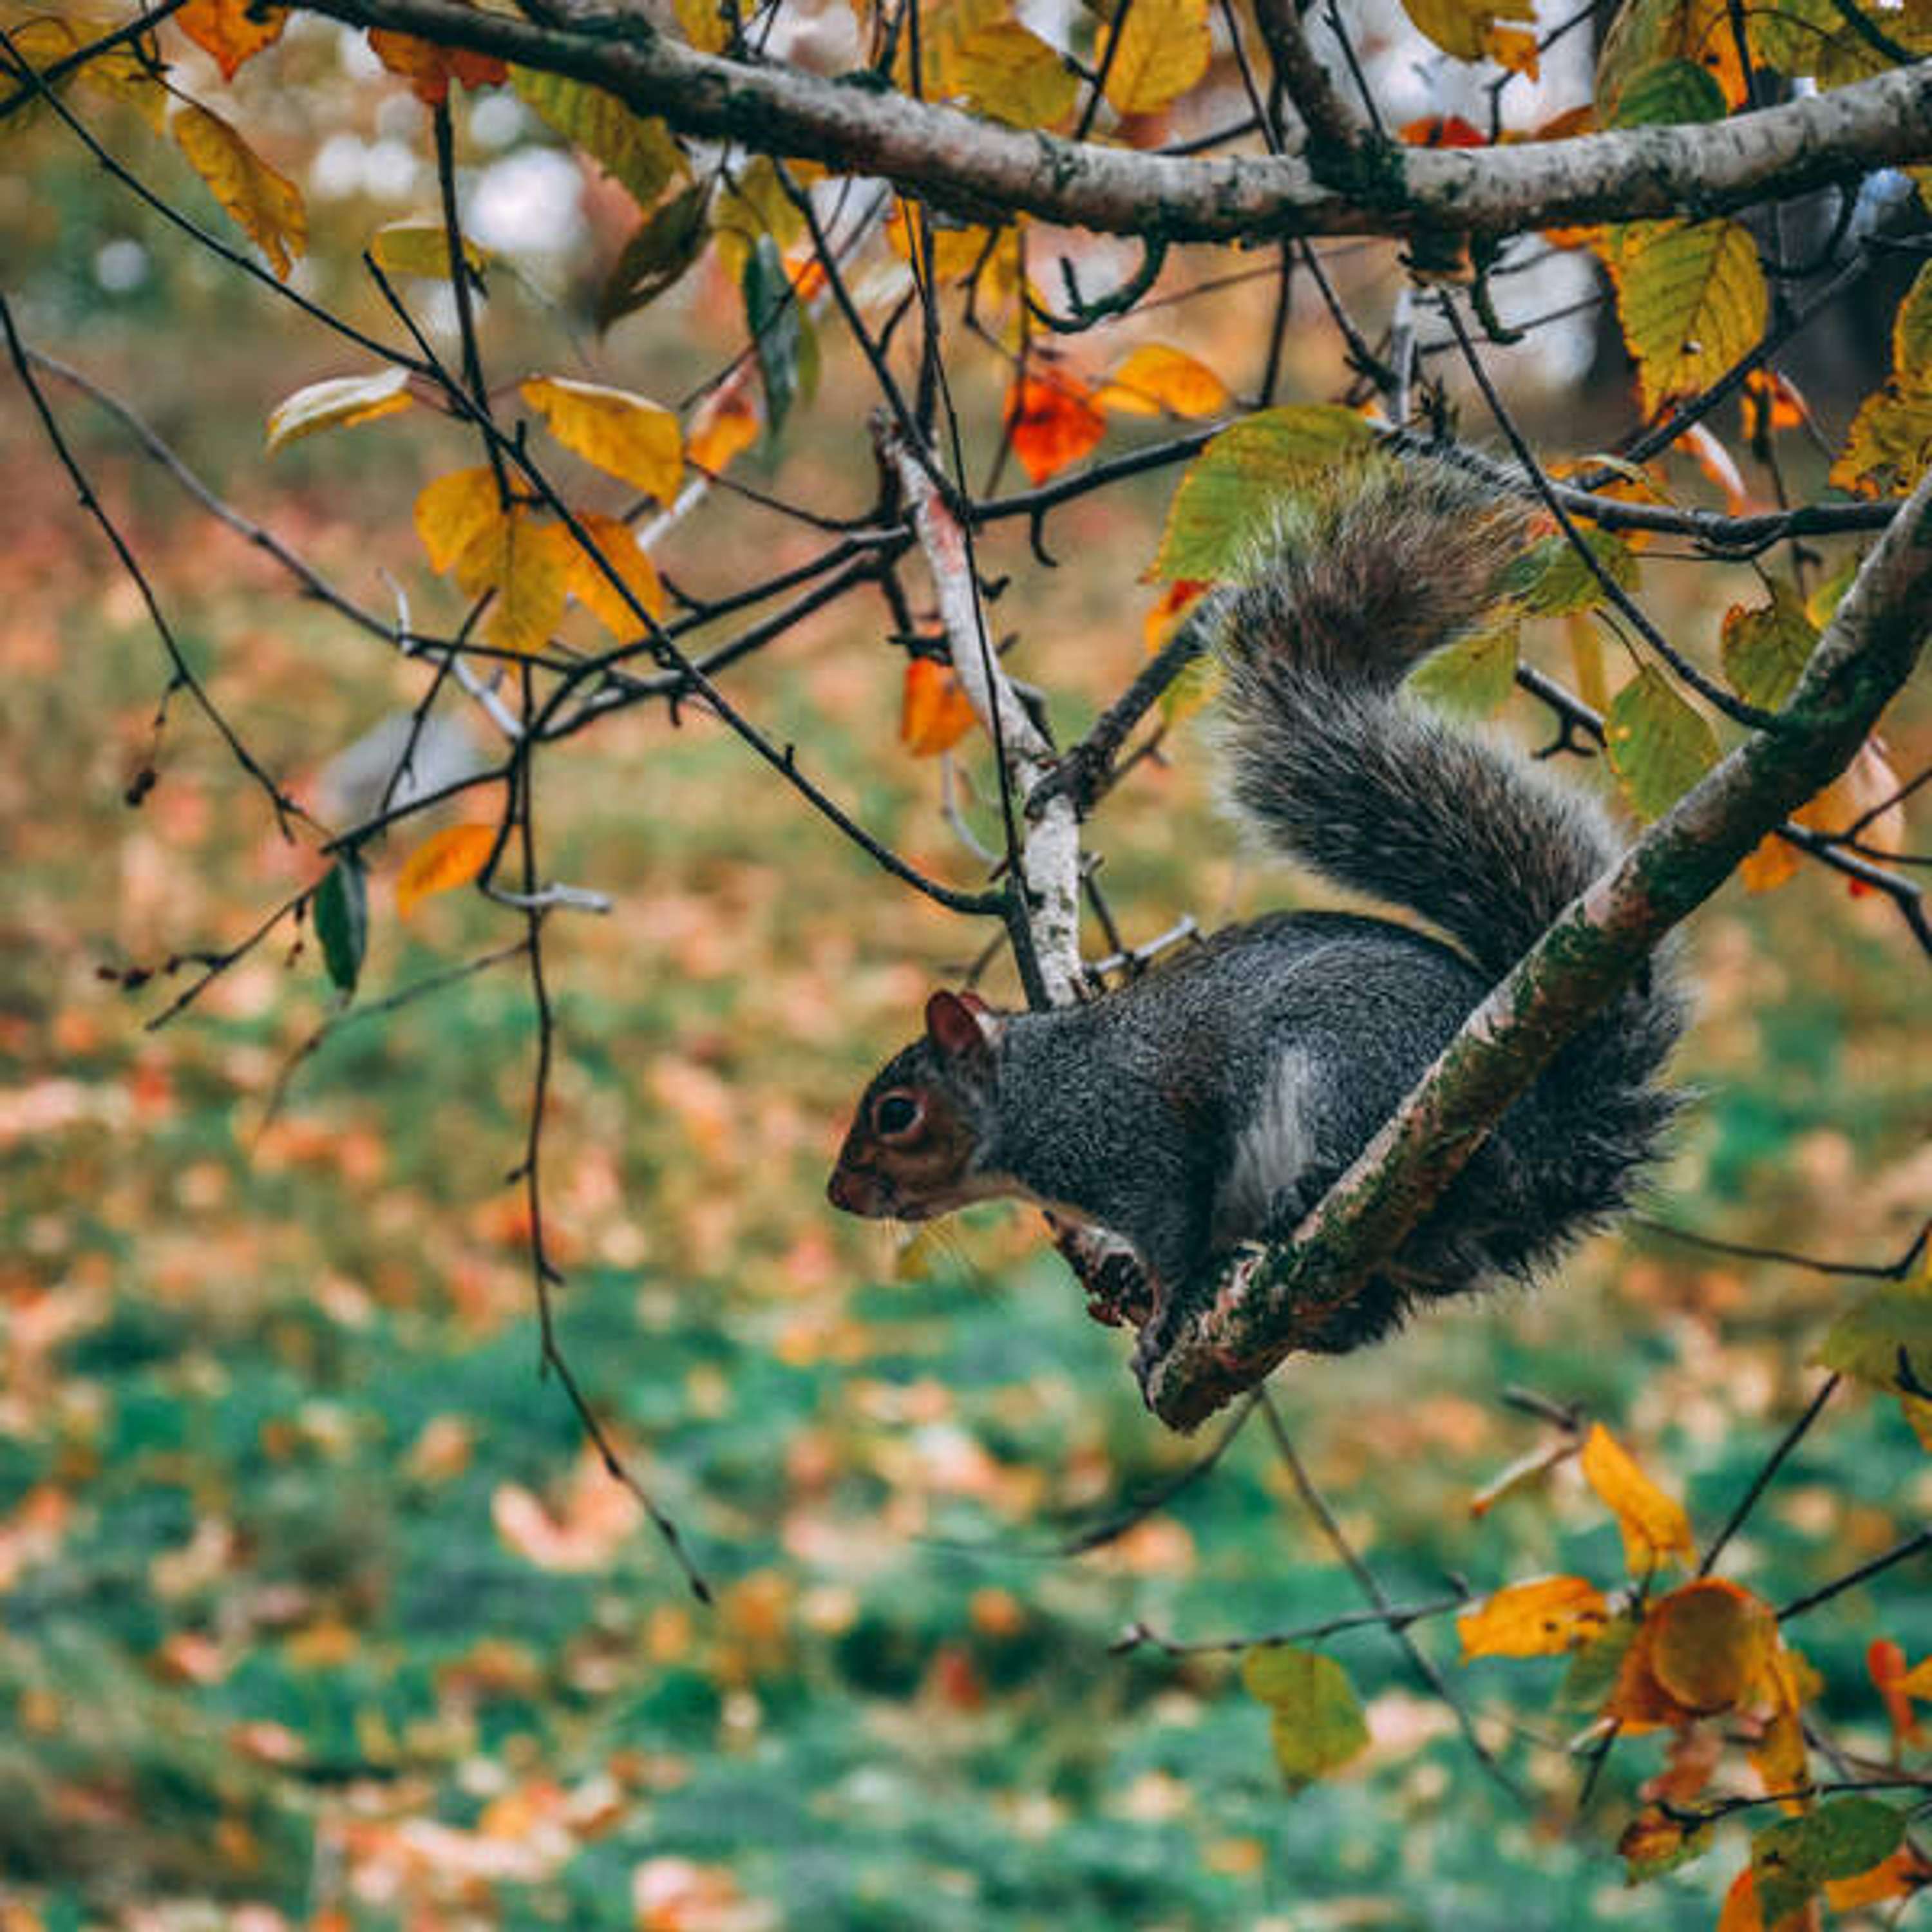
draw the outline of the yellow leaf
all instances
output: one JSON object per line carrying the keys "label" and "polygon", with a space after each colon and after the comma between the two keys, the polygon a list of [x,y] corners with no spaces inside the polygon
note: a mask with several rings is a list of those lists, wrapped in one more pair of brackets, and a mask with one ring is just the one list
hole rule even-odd
{"label": "yellow leaf", "polygon": [[1932,384],[1902,383],[1895,377],[1868,397],[1855,418],[1842,452],[1834,464],[1828,480],[1834,486],[1869,496],[1882,491],[1903,495],[1913,488],[1932,458]]}
{"label": "yellow leaf", "polygon": [[1747,91],[1726,0],[1625,0],[1604,38],[1598,66],[1595,98],[1600,116],[1606,124],[1612,118],[1624,87],[1640,74],[1666,60],[1682,60],[1702,69],[1716,82],[1728,106],[1744,105]]}
{"label": "yellow leaf", "polygon": [[756,400],[745,386],[734,386],[715,393],[698,412],[686,452],[692,466],[715,475],[724,470],[736,455],[756,445],[761,426]]}
{"label": "yellow leaf", "polygon": [[1490,51],[1486,40],[1498,20],[1532,21],[1534,18],[1534,0],[1402,0],[1403,10],[1419,32],[1443,50],[1463,60],[1473,62],[1485,58]]}
{"label": "yellow leaf", "polygon": [[1017,126],[1048,129],[1066,118],[1074,106],[1078,82],[1057,51],[1032,30],[1016,20],[995,21],[964,38],[956,51],[952,70],[955,85],[966,105],[986,116]]}
{"label": "yellow leaf", "polygon": [[226,80],[231,80],[242,64],[279,39],[286,23],[286,9],[279,5],[260,5],[257,0],[187,0],[173,16],[182,31],[214,57]]}
{"label": "yellow leaf", "polygon": [[1646,413],[1654,412],[1672,399],[1702,390],[1761,340],[1768,315],[1768,292],[1755,239],[1748,228],[1735,220],[1649,221],[1622,224],[1606,230],[1602,250],[1616,287],[1623,334],[1638,368],[1640,392]]}
{"label": "yellow leaf", "polygon": [[[158,134],[165,129],[169,100],[166,88],[129,45],[124,43],[96,54],[80,69],[74,78],[91,89],[134,105],[152,129]],[[15,55],[38,71],[70,57],[111,32],[122,22],[70,14],[60,20],[45,16],[29,18],[12,28],[10,37]]]}
{"label": "yellow leaf", "polygon": [[[446,279],[449,273],[449,255],[446,230],[440,223],[401,220],[382,225],[371,238],[368,251],[376,264],[387,272]],[[465,236],[461,242],[463,257],[471,270],[480,274],[492,259],[490,251]]]}
{"label": "yellow leaf", "polygon": [[569,586],[572,557],[579,553],[566,526],[538,518],[523,506],[514,506],[494,530],[480,539],[458,561],[458,580],[473,595],[488,585],[497,593],[484,628],[486,640],[496,648],[524,653],[538,652],[548,642],[562,620]]}
{"label": "yellow leaf", "polygon": [[498,827],[480,824],[466,824],[444,829],[430,837],[409,855],[398,877],[395,890],[398,914],[406,918],[423,898],[452,890],[474,880],[481,874],[497,841]]}
{"label": "yellow leaf", "polygon": [[1124,116],[1157,112],[1196,85],[1206,70],[1212,47],[1207,0],[1135,0],[1118,30],[1120,40],[1106,78],[1105,92],[1108,102]]}
{"label": "yellow leaf", "polygon": [[532,377],[520,386],[524,400],[542,416],[556,440],[590,462],[663,502],[675,496],[683,465],[682,434],[676,415],[661,406],[620,389],[563,377]]}
{"label": "yellow leaf", "polygon": [[272,452],[322,428],[355,427],[410,408],[407,370],[397,367],[369,375],[330,379],[304,386],[277,404],[268,418],[267,448]]}
{"label": "yellow leaf", "polygon": [[176,142],[228,214],[262,250],[278,278],[284,280],[307,246],[307,216],[302,199],[296,187],[256,155],[231,125],[202,107],[190,104],[176,114],[170,129]]}
{"label": "yellow leaf", "polygon": [[1456,1622],[1465,1659],[1487,1655],[1526,1657],[1564,1653],[1595,1635],[1608,1622],[1608,1608],[1602,1592],[1585,1578],[1564,1575],[1508,1586],[1474,1610],[1459,1615]]}
{"label": "yellow leaf", "polygon": [[1581,1454],[1580,1467],[1593,1490],[1616,1516],[1623,1538],[1627,1561],[1632,1572],[1644,1575],[1671,1557],[1694,1558],[1695,1546],[1688,1519],[1681,1504],[1654,1485],[1617,1440],[1599,1424],[1594,1425]]}
{"label": "yellow leaf", "polygon": [[718,0],[673,0],[677,22],[691,45],[700,51],[714,53],[724,52],[729,44],[730,31],[728,21]]}
{"label": "yellow leaf", "polygon": [[1197,358],[1180,350],[1156,343],[1137,347],[1119,365],[1094,399],[1099,406],[1116,414],[1153,416],[1164,410],[1182,418],[1214,416],[1229,406],[1229,393],[1220,379]]}
{"label": "yellow leaf", "polygon": [[[588,537],[617,572],[637,599],[653,617],[662,615],[664,596],[656,568],[628,525],[614,517],[580,514],[577,519]],[[569,542],[566,575],[568,591],[613,634],[626,640],[639,635],[646,627],[590,554],[573,539]]]}
{"label": "yellow leaf", "polygon": [[434,568],[439,574],[447,572],[477,540],[502,520],[503,508],[494,474],[486,466],[446,473],[425,485],[416,498],[413,513],[415,525]]}

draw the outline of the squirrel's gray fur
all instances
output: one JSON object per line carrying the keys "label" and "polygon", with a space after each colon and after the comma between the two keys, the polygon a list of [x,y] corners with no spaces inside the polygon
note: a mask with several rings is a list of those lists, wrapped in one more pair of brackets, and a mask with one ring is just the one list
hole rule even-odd
{"label": "squirrel's gray fur", "polygon": [[[1352,1162],[1484,996],[1613,856],[1619,844],[1594,802],[1546,778],[1519,752],[1438,723],[1398,688],[1416,662],[1467,632],[1492,605],[1498,572],[1526,544],[1524,513],[1453,468],[1414,461],[1352,469],[1285,511],[1242,588],[1216,595],[1195,620],[1226,668],[1222,708],[1232,802],[1276,850],[1336,883],[1419,913],[1443,938],[1358,914],[1281,914],[1228,930],[1102,1000],[1069,1010],[985,1017],[986,1051],[950,1054],[932,1035],[903,1051],[873,1082],[860,1118],[887,1091],[940,1092],[974,1154],[961,1186],[861,1211],[933,1212],[986,1194],[1019,1194],[1100,1224],[1134,1243],[1170,1316],[1236,1242],[1285,1238]],[[1570,1044],[1504,1118],[1384,1271],[1312,1344],[1345,1350],[1384,1333],[1412,1301],[1530,1274],[1627,1203],[1675,1108],[1657,1080],[1683,1017],[1662,961]]]}

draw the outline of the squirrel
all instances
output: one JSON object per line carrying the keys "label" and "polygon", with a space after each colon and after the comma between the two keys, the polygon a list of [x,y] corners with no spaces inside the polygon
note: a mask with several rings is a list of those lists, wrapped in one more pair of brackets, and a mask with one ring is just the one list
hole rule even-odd
{"label": "squirrel", "polygon": [[[1210,594],[1188,619],[1225,668],[1221,711],[1232,806],[1277,851],[1339,885],[1409,909],[1435,931],[1344,911],[1280,912],[1228,928],[1093,1002],[1040,1012],[998,1012],[970,993],[934,992],[922,1036],[890,1059],[865,1090],[827,1190],[835,1206],[860,1216],[918,1222],[992,1196],[1016,1197],[1131,1243],[1146,1275],[1144,1356],[1238,1246],[1286,1240],[1390,1116],[1474,1008],[1621,848],[1594,801],[1552,781],[1514,747],[1448,728],[1398,689],[1414,666],[1474,628],[1498,601],[1497,577],[1526,543],[1528,510],[1442,461],[1370,459],[1280,506],[1240,584]],[[1564,1047],[1511,1108],[1384,1268],[1297,1342],[1337,1354],[1379,1339],[1416,1303],[1536,1275],[1566,1246],[1626,1207],[1678,1104],[1658,1078],[1684,1017],[1666,957]]]}

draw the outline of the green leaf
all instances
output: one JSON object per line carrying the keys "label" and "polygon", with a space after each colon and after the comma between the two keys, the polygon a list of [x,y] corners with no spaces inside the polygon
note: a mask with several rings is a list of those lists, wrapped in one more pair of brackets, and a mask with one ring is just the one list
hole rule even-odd
{"label": "green leaf", "polygon": [[1213,439],[1184,475],[1172,501],[1151,575],[1162,580],[1231,580],[1239,578],[1255,539],[1280,514],[1282,500],[1372,445],[1376,432],[1363,418],[1340,406],[1312,404],[1260,411],[1229,427]]}
{"label": "green leaf", "polygon": [[317,890],[314,902],[314,922],[329,979],[346,996],[354,994],[365,954],[368,934],[366,876],[360,862],[351,854],[338,860]]}
{"label": "green leaf", "polygon": [[800,386],[800,364],[803,336],[800,308],[787,277],[777,244],[769,233],[759,235],[746,259],[742,286],[748,325],[752,335],[765,394],[769,434],[775,440]]}
{"label": "green leaf", "polygon": [[1408,689],[1436,707],[1453,715],[1475,718],[1490,717],[1508,699],[1514,689],[1520,642],[1520,626],[1514,616],[1504,616],[1427,658],[1408,678]]}
{"label": "green leaf", "polygon": [[1708,722],[1680,695],[1669,680],[1653,665],[1647,665],[1617,694],[1606,719],[1608,754],[1634,810],[1646,820],[1661,815],[1711,767],[1718,755],[1715,737]]}
{"label": "green leaf", "polygon": [[657,207],[626,245],[598,298],[596,320],[599,331],[607,331],[618,320],[644,308],[675,284],[698,259],[709,237],[709,190],[706,184],[695,182]]}
{"label": "green leaf", "polygon": [[1721,87],[1707,70],[1682,58],[1662,59],[1642,68],[1623,85],[1607,124],[1622,127],[1708,122],[1724,118],[1728,109]]}
{"label": "green leaf", "polygon": [[1369,1743],[1369,1735],[1358,1698],[1342,1666],[1322,1653],[1285,1646],[1251,1648],[1244,1655],[1242,1678],[1250,1694],[1270,1707],[1272,1743],[1276,1759],[1290,1790],[1298,1790],[1353,1760]]}
{"label": "green leaf", "polygon": [[[1568,536],[1559,532],[1534,543],[1505,568],[1498,581],[1498,592],[1514,600],[1528,614],[1540,616],[1561,615],[1590,609],[1605,602],[1605,592],[1598,577]],[[1610,532],[1594,529],[1580,531],[1582,538],[1610,579],[1625,591],[1634,588],[1638,579],[1637,560],[1625,544]]]}
{"label": "green leaf", "polygon": [[662,119],[638,115],[611,94],[592,86],[513,65],[509,74],[515,92],[550,126],[590,156],[630,193],[641,208],[650,208],[674,176],[683,172],[686,165],[682,151]]}
{"label": "green leaf", "polygon": [[1905,1367],[1921,1383],[1932,1383],[1932,1288],[1915,1285],[1895,1284],[1881,1287],[1859,1300],[1838,1318],[1827,1334],[1816,1358],[1820,1364],[1881,1390],[1896,1392],[1900,1387]]}
{"label": "green leaf", "polygon": [[1828,1802],[1807,1815],[1780,1820],[1754,1834],[1751,1862],[1763,1922],[1770,1927],[1800,1908],[1824,1885],[1865,1873],[1892,1855],[1902,1841],[1906,1820],[1903,1810],[1870,1798],[1854,1796]]}
{"label": "green leaf", "polygon": [[1772,581],[1771,603],[1754,608],[1732,606],[1723,619],[1720,650],[1725,674],[1738,695],[1762,710],[1774,710],[1782,705],[1796,686],[1816,644],[1817,634],[1795,586],[1781,578]]}

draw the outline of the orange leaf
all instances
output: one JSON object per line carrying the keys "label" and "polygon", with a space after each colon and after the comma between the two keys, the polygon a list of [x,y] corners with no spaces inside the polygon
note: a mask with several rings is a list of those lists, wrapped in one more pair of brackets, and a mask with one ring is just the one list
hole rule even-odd
{"label": "orange leaf", "polygon": [[1117,414],[1152,416],[1165,410],[1178,416],[1197,418],[1215,416],[1228,407],[1231,398],[1226,386],[1215,374],[1192,356],[1168,345],[1154,344],[1137,347],[1125,358],[1093,399],[1096,406]]}
{"label": "orange leaf", "polygon": [[724,470],[735,456],[755,445],[760,428],[758,406],[748,388],[738,386],[717,393],[699,410],[688,439],[686,454],[692,466],[715,474]]}
{"label": "orange leaf", "polygon": [[1888,1639],[1876,1639],[1868,1646],[1865,1660],[1869,1675],[1883,1702],[1896,1742],[1901,1746],[1918,1743],[1922,1731],[1912,1706],[1905,1655],[1901,1646]]}
{"label": "orange leaf", "polygon": [[1520,74],[1532,81],[1540,79],[1540,52],[1537,34],[1533,28],[1508,26],[1499,21],[1492,21],[1484,28],[1482,35],[1483,50],[1490,59],[1510,73]]}
{"label": "orange leaf", "polygon": [[1486,136],[1462,116],[1429,116],[1407,122],[1398,130],[1398,138],[1406,144],[1429,148],[1475,148],[1490,145]]}
{"label": "orange leaf", "polygon": [[976,722],[976,716],[953,671],[931,658],[916,658],[908,660],[904,670],[900,737],[914,756],[933,756],[946,751],[958,742]]}
{"label": "orange leaf", "polygon": [[[616,518],[580,513],[577,522],[644,609],[654,616],[662,615],[664,596],[656,570],[628,525]],[[608,630],[620,638],[634,638],[646,627],[592,555],[566,533],[568,551],[566,575],[568,591]]]}
{"label": "orange leaf", "polygon": [[1748,1865],[1736,1878],[1726,1892],[1715,1932],[1764,1932],[1763,1920],[1758,1902],[1754,1871]]}
{"label": "orange leaf", "polygon": [[1179,618],[1210,587],[1205,581],[1177,578],[1168,584],[1145,613],[1143,621],[1143,638],[1150,655],[1157,651],[1166,641]]}
{"label": "orange leaf", "polygon": [[465,824],[439,831],[415,850],[405,861],[396,882],[395,892],[399,915],[407,917],[422,898],[455,889],[476,878],[482,872],[497,840],[498,827],[480,824]]}
{"label": "orange leaf", "polygon": [[1747,400],[1747,418],[1754,436],[1764,430],[1777,430],[1801,427],[1810,420],[1809,408],[1800,391],[1787,377],[1762,368],[1750,372],[1742,386]]}
{"label": "orange leaf", "polygon": [[1084,457],[1105,434],[1106,422],[1085,386],[1066,376],[1043,374],[1024,376],[1009,393],[1005,424],[1015,453],[1033,484],[1040,484]]}
{"label": "orange leaf", "polygon": [[394,30],[371,28],[367,34],[370,45],[386,68],[410,81],[412,92],[426,105],[434,106],[446,100],[452,78],[471,88],[502,83],[508,79],[508,67],[500,58],[459,49],[445,48]]}
{"label": "orange leaf", "polygon": [[1740,864],[1737,874],[1748,892],[1762,892],[1780,887],[1796,875],[1799,866],[1796,854],[1786,842],[1775,833],[1768,834]]}
{"label": "orange leaf", "polygon": [[188,0],[174,16],[178,24],[188,36],[214,57],[225,80],[230,80],[244,62],[278,40],[286,23],[287,10],[280,5],[256,7],[255,0]]}
{"label": "orange leaf", "polygon": [[1594,1636],[1608,1621],[1607,1606],[1602,1592],[1585,1578],[1565,1575],[1515,1584],[1498,1592],[1475,1610],[1460,1614],[1456,1621],[1465,1659],[1486,1655],[1525,1657],[1564,1653]]}
{"label": "orange leaf", "polygon": [[1653,1630],[1649,1661],[1657,1682],[1666,1694],[1688,1711],[1702,1716],[1730,1710],[1762,1693],[1775,1691],[1770,1664],[1778,1642],[1775,1620],[1768,1606],[1750,1592],[1724,1580],[1707,1577],[1684,1586],[1657,1601],[1646,1620]]}
{"label": "orange leaf", "polygon": [[1633,1572],[1646,1574],[1670,1557],[1694,1558],[1695,1546],[1688,1520],[1682,1505],[1652,1483],[1625,1449],[1600,1424],[1594,1425],[1581,1454],[1580,1466],[1592,1487],[1616,1516],[1623,1538],[1627,1562]]}
{"label": "orange leaf", "polygon": [[1824,1889],[1826,1900],[1836,1912],[1847,1912],[1893,1898],[1909,1897],[1932,1882],[1932,1869],[1908,1846],[1903,1846],[1869,1870],[1844,1880],[1827,1882]]}

